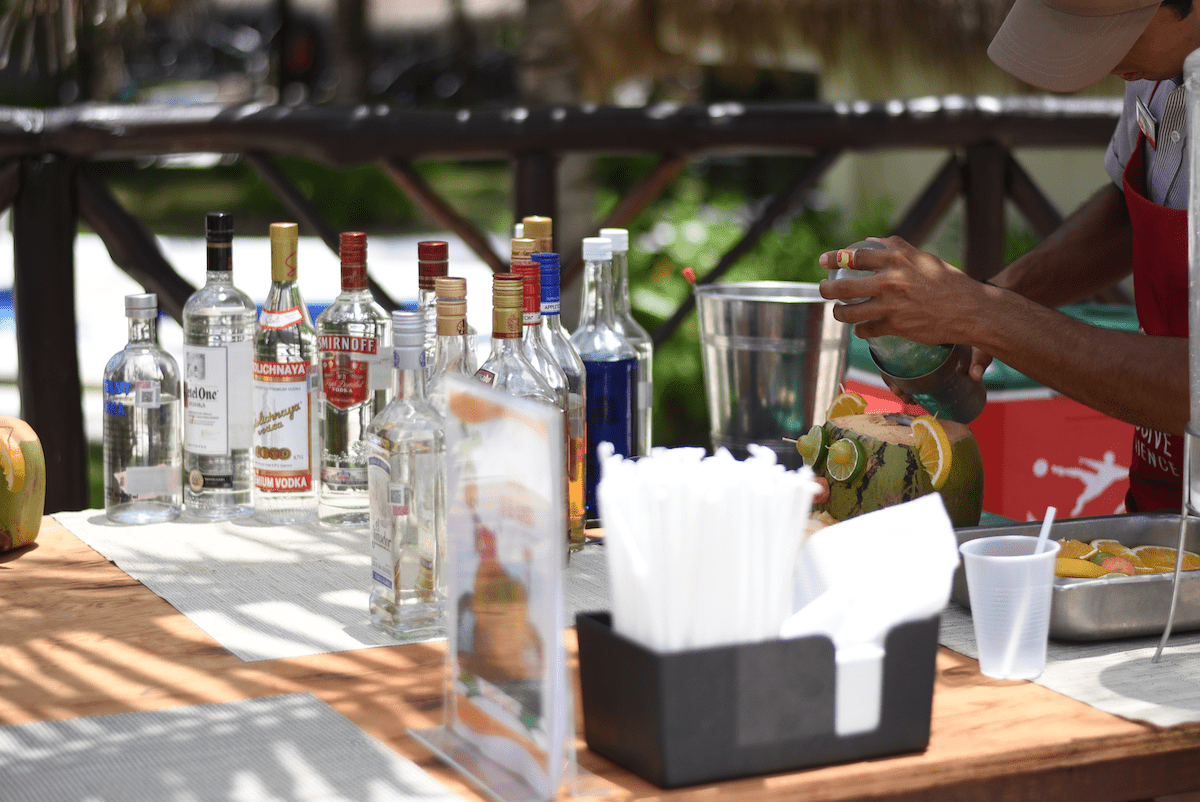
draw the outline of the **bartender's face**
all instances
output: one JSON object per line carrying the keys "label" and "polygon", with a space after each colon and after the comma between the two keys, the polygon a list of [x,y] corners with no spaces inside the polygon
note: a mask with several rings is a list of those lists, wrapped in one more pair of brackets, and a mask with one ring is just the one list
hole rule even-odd
{"label": "bartender's face", "polygon": [[1182,74],[1184,59],[1200,45],[1200,8],[1195,9],[1181,20],[1174,9],[1163,7],[1158,10],[1141,36],[1112,72],[1127,81],[1142,80],[1166,80]]}

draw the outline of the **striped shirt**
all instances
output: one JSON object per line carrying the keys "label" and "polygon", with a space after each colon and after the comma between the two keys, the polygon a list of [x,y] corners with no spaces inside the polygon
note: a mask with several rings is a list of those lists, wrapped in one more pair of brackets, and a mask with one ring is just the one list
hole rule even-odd
{"label": "striped shirt", "polygon": [[1157,148],[1152,148],[1147,141],[1143,146],[1143,154],[1147,168],[1146,183],[1149,201],[1174,209],[1186,209],[1188,204],[1189,178],[1187,151],[1188,136],[1185,91],[1180,78],[1164,81],[1142,80],[1127,83],[1122,114],[1112,137],[1105,159],[1106,170],[1118,187],[1122,188],[1122,174],[1135,146],[1139,132],[1136,114],[1136,98],[1140,96],[1157,122],[1156,135]]}

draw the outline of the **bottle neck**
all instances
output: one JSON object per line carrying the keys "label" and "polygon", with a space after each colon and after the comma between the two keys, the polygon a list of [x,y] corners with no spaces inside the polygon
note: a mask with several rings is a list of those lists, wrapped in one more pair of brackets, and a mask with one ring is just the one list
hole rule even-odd
{"label": "bottle neck", "polygon": [[631,314],[631,302],[629,294],[628,273],[628,252],[613,252],[613,296],[616,315],[627,316]]}
{"label": "bottle neck", "polygon": [[467,366],[467,356],[470,352],[468,328],[465,317],[438,315],[438,334],[436,344],[434,367],[433,373],[457,372],[471,376],[474,366]]}
{"label": "bottle neck", "polygon": [[615,313],[613,299],[613,263],[609,260],[589,260],[584,262],[583,298],[578,329],[585,329],[591,327],[606,327],[611,328],[615,326]]}
{"label": "bottle neck", "polygon": [[130,344],[152,344],[157,345],[158,341],[157,328],[157,316],[148,318],[142,318],[128,317],[128,340]]}
{"label": "bottle neck", "polygon": [[350,297],[369,294],[369,286],[367,276],[367,269],[365,264],[348,264],[342,263],[340,278],[341,278],[340,289],[341,295]]}
{"label": "bottle neck", "polygon": [[395,370],[393,378],[393,398],[397,400],[406,400],[411,401],[425,398],[425,384],[426,380],[424,366],[422,362],[423,348],[408,346],[394,346],[393,351],[393,363]]}
{"label": "bottle neck", "polygon": [[207,283],[215,283],[219,280],[215,274],[223,274],[226,282],[231,280],[232,264],[232,247],[230,242],[206,242],[207,264]]}

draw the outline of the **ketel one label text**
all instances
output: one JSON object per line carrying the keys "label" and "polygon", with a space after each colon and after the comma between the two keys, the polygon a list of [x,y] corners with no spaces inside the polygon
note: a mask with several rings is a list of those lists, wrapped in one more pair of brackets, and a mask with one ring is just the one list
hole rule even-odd
{"label": "ketel one label text", "polygon": [[334,334],[326,334],[317,338],[322,356],[322,384],[327,403],[341,409],[349,409],[366,401],[370,390],[370,375],[371,363],[376,361],[378,346],[376,338]]}

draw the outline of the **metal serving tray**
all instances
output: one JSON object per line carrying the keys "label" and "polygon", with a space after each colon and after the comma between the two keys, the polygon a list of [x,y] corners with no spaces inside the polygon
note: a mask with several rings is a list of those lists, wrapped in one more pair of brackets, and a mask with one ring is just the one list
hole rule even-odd
{"label": "metal serving tray", "polygon": [[[1075,641],[1102,640],[1145,635],[1160,635],[1164,629],[1170,605],[1172,572],[1131,576],[1087,579],[1057,577],[1053,588],[1050,628],[1050,638]],[[1114,539],[1129,547],[1149,544],[1175,547],[1178,543],[1179,512],[1091,517],[1055,520],[1050,536],[1055,539],[1073,539],[1089,542],[1096,539]],[[1200,630],[1200,570],[1181,573],[1179,597],[1173,632]],[[1041,522],[1002,524],[957,529],[959,543],[979,537],[1008,534],[1038,536]],[[1184,550],[1200,553],[1200,517],[1189,514]],[[970,608],[964,569],[960,564],[955,576],[952,592],[952,600]]]}

